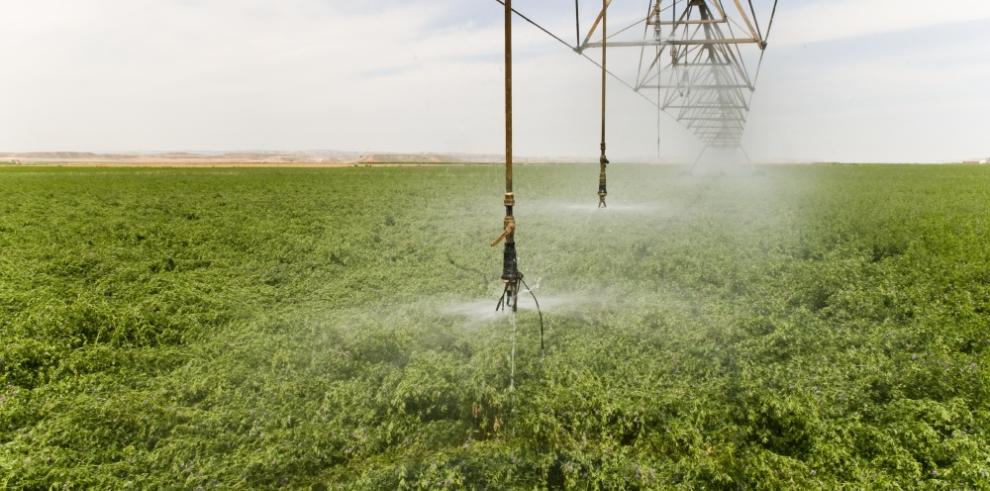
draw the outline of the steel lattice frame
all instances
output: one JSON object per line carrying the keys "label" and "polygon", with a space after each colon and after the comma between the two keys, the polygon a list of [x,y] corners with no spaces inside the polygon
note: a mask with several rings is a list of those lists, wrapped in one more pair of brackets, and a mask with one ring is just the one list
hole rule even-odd
{"label": "steel lattice frame", "polygon": [[[746,54],[758,53],[760,61],[767,45],[751,1],[745,7],[740,0],[650,0],[646,17],[606,38],[592,39],[603,26],[601,21],[614,1],[608,0],[602,7],[584,41],[576,48],[580,52],[592,48],[623,49],[640,48],[639,64],[635,82],[630,84],[635,91],[656,96],[657,108],[670,115],[710,147],[738,148],[743,134],[759,68],[759,62],[754,76],[746,62]],[[642,40],[614,39],[635,25],[644,25]]]}

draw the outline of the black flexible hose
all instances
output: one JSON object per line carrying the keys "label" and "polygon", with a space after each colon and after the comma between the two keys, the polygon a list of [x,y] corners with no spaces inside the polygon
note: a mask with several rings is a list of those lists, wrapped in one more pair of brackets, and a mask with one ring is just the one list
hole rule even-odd
{"label": "black flexible hose", "polygon": [[541,308],[539,304],[538,300],[534,292],[527,285],[524,280],[520,280],[525,288],[531,295],[533,299],[537,309],[539,317],[540,325],[540,340],[541,356],[543,356],[545,352],[544,335],[544,319]]}

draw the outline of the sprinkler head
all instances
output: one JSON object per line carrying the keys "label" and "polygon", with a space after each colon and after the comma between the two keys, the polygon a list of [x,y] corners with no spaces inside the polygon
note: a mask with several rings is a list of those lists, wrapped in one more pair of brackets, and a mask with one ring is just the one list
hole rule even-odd
{"label": "sprinkler head", "polygon": [[496,307],[496,311],[503,311],[507,308],[516,313],[518,309],[518,299],[520,290],[519,285],[519,281],[505,281],[505,286],[501,297]]}
{"label": "sprinkler head", "polygon": [[504,246],[503,253],[503,271],[501,279],[506,282],[517,282],[522,278],[522,274],[518,271],[518,265],[516,249],[514,240],[507,240]]}
{"label": "sprinkler head", "polygon": [[503,272],[501,278],[504,284],[503,294],[496,309],[497,310],[504,310],[505,307],[509,307],[514,313],[517,309],[519,286],[524,275],[518,270],[518,263],[514,238],[505,241],[503,252]]}
{"label": "sprinkler head", "polygon": [[601,170],[600,175],[598,192],[599,202],[599,208],[607,207],[606,203],[607,189],[607,180],[605,171],[605,167],[610,163],[604,155],[602,155],[601,160]]}

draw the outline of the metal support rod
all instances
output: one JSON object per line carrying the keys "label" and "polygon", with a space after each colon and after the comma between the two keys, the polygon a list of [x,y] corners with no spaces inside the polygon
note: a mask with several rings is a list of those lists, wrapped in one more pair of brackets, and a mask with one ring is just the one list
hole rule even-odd
{"label": "metal support rod", "polygon": [[660,21],[660,25],[665,26],[673,26],[692,25],[715,24],[719,24],[728,23],[728,19],[713,19],[709,20],[691,20],[675,21]]}
{"label": "metal support rod", "polygon": [[606,119],[605,115],[606,107],[606,86],[607,80],[606,76],[607,58],[607,14],[606,7],[603,1],[602,22],[602,65],[603,67],[601,75],[601,144],[603,155],[605,150],[606,130]]}
{"label": "metal support rod", "polygon": [[493,247],[504,240],[502,278],[504,285],[503,294],[495,310],[508,308],[515,312],[518,307],[519,284],[522,279],[522,275],[518,270],[516,247],[514,236],[516,225],[513,213],[514,204],[513,183],[513,130],[512,103],[513,99],[512,88],[512,13],[511,0],[504,0],[505,10],[504,25],[505,41],[505,182],[506,191],[504,197],[505,215],[502,234],[492,243]]}
{"label": "metal support rod", "polygon": [[575,49],[578,50],[580,49],[581,40],[580,35],[581,35],[580,30],[580,19],[579,0],[575,0],[575,14],[576,40]]}
{"label": "metal support rod", "polygon": [[677,89],[686,91],[686,92],[702,90],[719,90],[742,89],[755,90],[755,87],[748,85],[741,84],[703,85],[689,85],[681,86],[664,84],[666,85],[644,85],[640,86],[640,89],[654,89],[658,88],[667,89]]}
{"label": "metal support rod", "polygon": [[763,34],[764,50],[768,41],[769,35],[771,31],[777,8],[777,0],[775,0],[773,5],[769,23],[765,36]]}
{"label": "metal support rod", "polygon": [[603,0],[603,9],[596,18],[592,25],[584,42],[582,45],[582,49],[585,48],[588,42],[593,35],[597,28],[600,22],[602,22],[609,4],[611,3],[611,0]]}
{"label": "metal support rod", "polygon": [[689,174],[693,174],[696,167],[708,149],[707,145],[702,148],[702,149],[693,162],[688,171]]}
{"label": "metal support rod", "polygon": [[601,118],[600,169],[598,194],[599,200],[599,208],[606,207],[607,185],[607,179],[606,168],[609,162],[606,156],[606,106],[607,84],[607,11],[610,0],[603,0],[603,4],[601,16],[602,36],[602,41],[601,45],[602,51],[601,95]]}
{"label": "metal support rod", "polygon": [[[623,41],[619,42],[615,41],[608,43],[612,47],[624,47],[679,46],[718,45],[725,45],[748,44],[760,45],[760,41],[755,38],[727,38],[725,39],[701,39],[673,40],[653,41],[649,40],[641,41]],[[582,45],[582,48],[594,48],[602,46],[603,42],[589,42]]]}
{"label": "metal support rod", "polygon": [[700,117],[684,117],[678,118],[678,121],[701,121],[724,122],[745,122],[745,118],[711,117],[698,116]]}
{"label": "metal support rod", "polygon": [[[657,116],[656,120],[657,140],[657,160],[660,161],[662,148],[661,145],[661,115],[663,111],[661,107],[662,92],[659,88],[656,93],[657,99]],[[654,37],[658,41],[662,39],[662,28],[660,0],[656,0],[656,21]],[[661,47],[657,47],[655,51],[655,59],[659,60],[661,51]],[[659,63],[657,66],[657,79],[660,80],[661,76]]]}
{"label": "metal support rod", "polygon": [[749,165],[751,166],[753,165],[753,161],[750,157],[748,153],[742,145],[739,145],[738,148],[746,159]]}
{"label": "metal support rod", "polygon": [[[736,7],[740,15],[751,34],[755,39],[759,40],[759,41],[762,46],[762,35],[760,34],[758,29],[754,27],[743,7],[739,0],[733,0]],[[750,1],[750,5],[752,8],[752,4]]]}
{"label": "metal support rod", "polygon": [[763,32],[760,27],[758,17],[754,6],[752,0],[748,0],[750,10],[757,35],[760,37],[761,43],[761,51],[765,46],[766,42],[763,36]]}
{"label": "metal support rod", "polygon": [[[513,121],[512,112],[512,104],[513,100],[512,87],[512,13],[511,0],[505,0],[504,18],[505,66],[504,70],[505,74],[505,117],[506,193],[513,193],[512,179],[513,151],[512,132],[512,125]],[[511,216],[511,207],[506,207],[507,216]]]}

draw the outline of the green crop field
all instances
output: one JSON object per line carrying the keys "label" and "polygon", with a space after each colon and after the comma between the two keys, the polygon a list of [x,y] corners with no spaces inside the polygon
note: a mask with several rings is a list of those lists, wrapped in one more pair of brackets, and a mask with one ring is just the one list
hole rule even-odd
{"label": "green crop field", "polygon": [[610,210],[595,211],[596,166],[522,166],[516,172],[519,265],[544,306],[547,353],[540,357],[538,317],[532,309],[520,310],[514,339],[510,318],[495,315],[502,250],[488,247],[501,229],[502,171],[498,166],[308,169],[218,169],[0,168],[0,487],[14,489],[80,488],[529,489],[990,489],[990,168],[955,166],[786,166],[761,168],[745,176],[684,177],[678,169],[616,165],[610,170]]}

